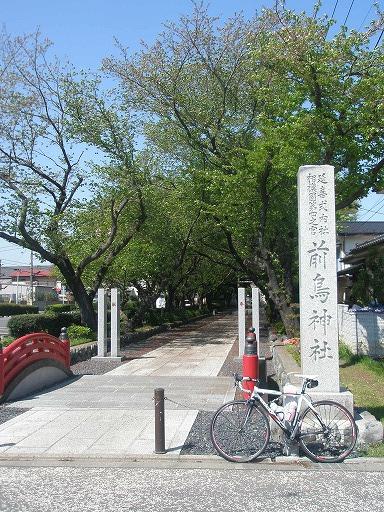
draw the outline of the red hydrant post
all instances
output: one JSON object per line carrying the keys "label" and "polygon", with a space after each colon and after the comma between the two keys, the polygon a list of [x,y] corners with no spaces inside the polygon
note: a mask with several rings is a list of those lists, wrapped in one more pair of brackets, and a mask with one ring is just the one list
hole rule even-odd
{"label": "red hydrant post", "polygon": [[[245,340],[245,348],[243,358],[243,377],[249,377],[255,379],[259,379],[259,361],[257,351],[257,343],[255,331],[255,328],[252,327],[248,329],[248,334]],[[252,391],[256,383],[250,381],[246,381],[242,384],[244,388]],[[244,393],[244,398],[248,399],[250,395],[248,393]]]}

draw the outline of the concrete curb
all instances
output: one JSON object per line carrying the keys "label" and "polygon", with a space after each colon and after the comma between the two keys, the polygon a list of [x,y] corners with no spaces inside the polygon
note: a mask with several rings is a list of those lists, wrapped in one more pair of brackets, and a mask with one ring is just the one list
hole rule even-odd
{"label": "concrete curb", "polygon": [[213,455],[177,455],[173,454],[155,455],[133,455],[119,456],[106,454],[90,455],[63,455],[57,456],[49,456],[45,455],[37,456],[0,456],[0,467],[13,465],[22,466],[77,466],[129,466],[136,465],[163,467],[170,467],[184,469],[196,467],[207,467],[219,469],[252,470],[264,470],[271,469],[292,471],[305,470],[328,471],[332,470],[347,471],[367,471],[384,472],[384,460],[379,458],[360,458],[348,459],[342,463],[321,464],[313,462],[306,458],[292,456],[263,459],[250,463],[233,463]]}

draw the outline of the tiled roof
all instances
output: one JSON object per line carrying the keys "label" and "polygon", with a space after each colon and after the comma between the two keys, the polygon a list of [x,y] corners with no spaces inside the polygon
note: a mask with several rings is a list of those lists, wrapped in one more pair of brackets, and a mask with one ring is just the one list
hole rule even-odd
{"label": "tiled roof", "polygon": [[368,235],[370,234],[375,235],[379,235],[384,234],[384,221],[348,221],[340,224],[337,230],[339,235],[351,235],[364,234]]}
{"label": "tiled roof", "polygon": [[[28,277],[32,274],[30,270],[16,270],[9,275],[12,277]],[[46,270],[33,270],[33,277],[49,277],[51,276],[51,272]]]}
{"label": "tiled roof", "polygon": [[[30,266],[17,266],[19,267],[13,266],[12,267],[6,266],[1,266],[1,278],[13,278],[18,276],[21,277],[30,277]],[[35,266],[33,272],[34,277],[52,277],[53,266]]]}
{"label": "tiled roof", "polygon": [[356,247],[349,252],[351,253],[355,253],[367,248],[378,245],[384,243],[384,234],[382,234],[369,240],[356,245]]}
{"label": "tiled roof", "polygon": [[[370,248],[378,246],[383,246],[384,242],[384,234],[382,234],[359,244],[348,253],[341,261],[348,263],[352,263],[356,262],[363,261],[365,257],[369,256],[371,253]],[[382,247],[379,249],[382,250]]]}

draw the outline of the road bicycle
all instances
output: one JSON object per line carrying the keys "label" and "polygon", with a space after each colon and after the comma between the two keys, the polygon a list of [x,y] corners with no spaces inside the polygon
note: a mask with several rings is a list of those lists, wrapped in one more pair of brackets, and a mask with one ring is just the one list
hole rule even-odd
{"label": "road bicycle", "polygon": [[[258,387],[258,380],[234,374],[235,384],[242,392],[251,394],[249,399],[231,401],[220,407],[215,413],[211,422],[210,431],[213,444],[218,453],[225,459],[235,462],[250,462],[260,457],[270,441],[270,418],[276,423],[290,442],[297,442],[307,457],[316,462],[340,462],[350,455],[355,445],[357,436],[357,427],[354,419],[347,409],[338,403],[328,400],[313,402],[305,390],[318,387],[317,376],[293,374],[302,380],[301,389],[291,388],[288,393]],[[252,392],[244,388],[241,382],[251,382],[255,384]],[[278,397],[268,403],[262,396],[267,394]],[[285,402],[283,408],[282,403],[283,397]]]}

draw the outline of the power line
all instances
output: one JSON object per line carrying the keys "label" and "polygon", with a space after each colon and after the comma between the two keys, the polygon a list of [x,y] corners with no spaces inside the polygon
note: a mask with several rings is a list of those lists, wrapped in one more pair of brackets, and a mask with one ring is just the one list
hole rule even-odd
{"label": "power line", "polygon": [[371,209],[368,209],[366,214],[363,215],[365,215],[370,212],[373,212],[371,216],[367,219],[363,221],[362,221],[360,225],[362,225],[368,222],[373,216],[381,211],[384,206],[384,205],[378,210],[377,211],[373,211],[373,209],[377,207],[380,204],[384,202],[384,198],[383,198],[373,205]]}
{"label": "power line", "polygon": [[19,261],[10,259],[2,258],[3,265],[6,261],[7,266],[9,264],[12,266],[16,265],[19,266],[24,266],[29,268],[29,263],[24,261],[24,262]]}
{"label": "power line", "polygon": [[366,210],[367,212],[371,212],[375,208],[384,201],[384,197],[379,199],[368,209],[366,208],[360,208]]}
{"label": "power line", "polygon": [[27,249],[13,248],[0,248],[0,253],[12,251],[16,251],[18,250],[22,251]]}
{"label": "power line", "polygon": [[374,49],[376,49],[383,35],[384,29],[381,31],[381,33],[378,40],[375,45]]}
{"label": "power line", "polygon": [[362,22],[360,25],[358,30],[360,31],[364,24],[373,7],[373,3],[372,3]]}
{"label": "power line", "polygon": [[345,26],[351,11],[352,7],[354,3],[354,0],[352,0],[350,6],[346,17],[343,24]]}
{"label": "power line", "polygon": [[336,0],[333,10],[331,17],[333,19],[336,9],[338,5],[338,1],[340,0]]}
{"label": "power line", "polygon": [[[384,215],[382,208],[378,210],[372,213],[375,214]],[[371,209],[368,209],[360,207],[359,210],[363,210],[368,213],[372,211]]]}

